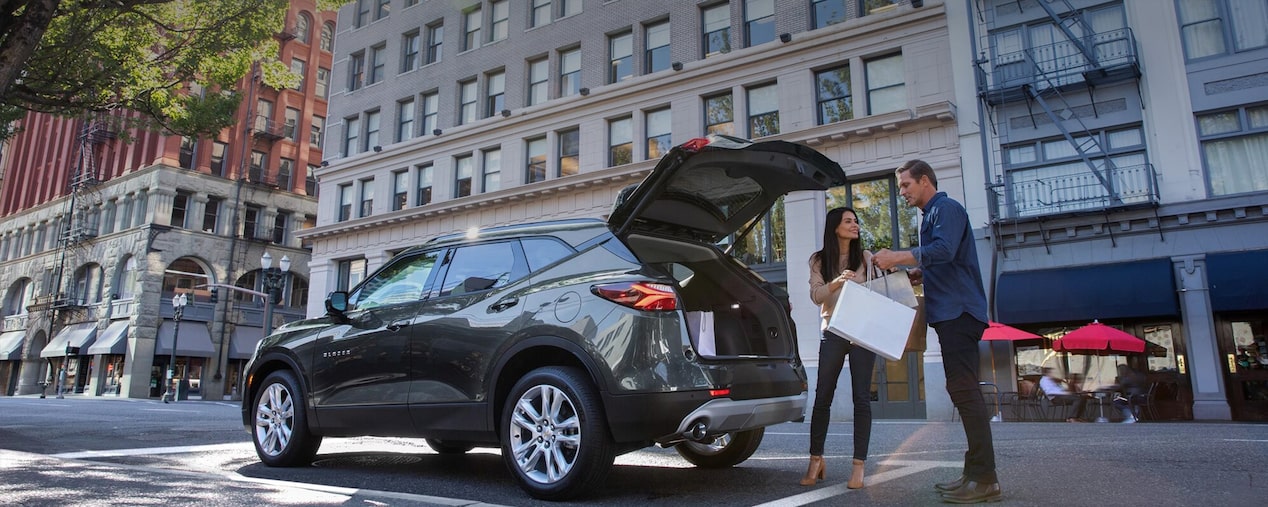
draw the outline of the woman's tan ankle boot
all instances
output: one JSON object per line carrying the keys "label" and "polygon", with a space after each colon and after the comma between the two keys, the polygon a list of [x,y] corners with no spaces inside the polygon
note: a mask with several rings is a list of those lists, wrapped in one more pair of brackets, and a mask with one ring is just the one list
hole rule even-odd
{"label": "woman's tan ankle boot", "polygon": [[854,459],[853,462],[853,466],[851,476],[847,484],[848,489],[860,489],[864,487],[864,460]]}
{"label": "woman's tan ankle boot", "polygon": [[804,486],[810,486],[815,485],[818,481],[826,478],[826,466],[822,456],[815,456],[811,455],[806,475],[800,480],[800,484]]}

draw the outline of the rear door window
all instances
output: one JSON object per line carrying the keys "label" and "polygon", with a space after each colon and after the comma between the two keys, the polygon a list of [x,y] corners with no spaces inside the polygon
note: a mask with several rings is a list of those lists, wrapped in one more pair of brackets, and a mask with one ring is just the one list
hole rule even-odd
{"label": "rear door window", "polygon": [[449,266],[440,289],[440,296],[465,294],[493,289],[504,286],[526,274],[528,265],[522,261],[518,242],[508,242],[488,243],[459,247],[454,250],[449,261]]}

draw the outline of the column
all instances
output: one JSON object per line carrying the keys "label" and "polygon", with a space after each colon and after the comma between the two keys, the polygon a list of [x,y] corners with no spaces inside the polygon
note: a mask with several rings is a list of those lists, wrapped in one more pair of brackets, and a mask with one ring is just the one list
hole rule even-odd
{"label": "column", "polygon": [[207,194],[203,193],[197,193],[190,197],[186,214],[186,220],[187,228],[199,231],[203,231],[203,220],[208,200]]}
{"label": "column", "polygon": [[[1188,374],[1193,393],[1193,420],[1231,420],[1231,409],[1228,403],[1223,381],[1221,358],[1217,341],[1206,276],[1205,254],[1172,257],[1180,305],[1184,336],[1187,346],[1185,351],[1176,350],[1177,359],[1184,361],[1183,371]],[[1187,351],[1187,357],[1180,356]]]}

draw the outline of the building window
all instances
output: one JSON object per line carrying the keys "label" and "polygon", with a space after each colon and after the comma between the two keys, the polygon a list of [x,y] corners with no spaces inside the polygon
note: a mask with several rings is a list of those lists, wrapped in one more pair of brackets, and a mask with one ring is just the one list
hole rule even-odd
{"label": "building window", "polygon": [[462,51],[468,51],[479,47],[480,41],[480,33],[482,25],[482,12],[478,6],[474,9],[464,13],[464,37]]}
{"label": "building window", "polygon": [[818,110],[818,120],[820,125],[852,119],[852,105],[850,91],[850,73],[847,65],[819,72],[815,74],[816,88],[816,98]]}
{"label": "building window", "polygon": [[505,0],[496,0],[490,3],[492,21],[491,26],[490,41],[494,42],[506,39],[509,33],[509,2]]}
{"label": "building window", "polygon": [[490,149],[483,152],[482,185],[482,192],[486,193],[496,191],[500,189],[501,177],[501,149]]}
{"label": "building window", "polygon": [[224,200],[218,197],[209,197],[205,206],[201,230],[205,232],[215,234],[218,230],[218,225],[219,217]]}
{"label": "building window", "polygon": [[813,27],[816,29],[839,23],[846,20],[846,4],[847,0],[812,0],[813,22]]}
{"label": "building window", "polygon": [[264,152],[252,150],[249,167],[248,180],[254,183],[264,183],[267,172],[266,161],[268,155]]}
{"label": "building window", "polygon": [[[1009,144],[1002,147],[1005,170],[1005,208],[1000,212],[1007,217],[1035,216],[1070,211],[1102,209],[1116,200],[1125,204],[1149,202],[1156,193],[1152,168],[1148,163],[1142,130],[1138,126],[1108,131],[1093,131],[1090,136],[1077,133],[1074,138],[1080,149],[1063,137],[1048,138]],[[1092,159],[1100,174],[1094,174],[1079,150]],[[1109,185],[1101,183],[1102,176]]]}
{"label": "building window", "polygon": [[1198,115],[1197,120],[1201,147],[1211,194],[1216,196],[1236,194],[1268,190],[1268,105],[1257,105],[1230,111]]}
{"label": "building window", "polygon": [[316,97],[324,99],[328,99],[329,87],[330,71],[331,70],[319,67],[316,78],[315,93]]}
{"label": "building window", "polygon": [[559,0],[560,6],[560,18],[576,15],[582,12],[582,0]]}
{"label": "building window", "polygon": [[645,26],[645,39],[646,49],[644,55],[644,65],[645,73],[652,73],[668,69],[671,65],[670,40],[670,27],[669,20]]}
{"label": "building window", "polygon": [[273,110],[274,105],[270,100],[260,99],[257,102],[257,114],[255,120],[254,131],[259,132],[275,133],[272,123]]}
{"label": "building window", "polygon": [[530,27],[536,27],[543,26],[550,23],[552,19],[551,14],[551,0],[533,0],[530,18]]}
{"label": "building window", "polygon": [[569,176],[578,174],[579,170],[579,128],[573,128],[558,132],[559,153],[558,154],[559,176]]}
{"label": "building window", "polygon": [[227,144],[216,140],[212,145],[212,151],[210,161],[210,171],[214,176],[225,177],[225,157],[227,149]]}
{"label": "building window", "polygon": [[307,13],[300,12],[297,17],[294,34],[299,42],[306,44],[310,43],[311,20]]}
{"label": "building window", "polygon": [[525,181],[527,183],[534,183],[546,180],[547,150],[547,140],[544,136],[526,140],[526,165],[527,167]]}
{"label": "building window", "polygon": [[728,3],[724,3],[704,8],[702,12],[703,25],[703,40],[702,45],[705,58],[713,55],[730,52],[730,7]]}
{"label": "building window", "polygon": [[320,148],[322,145],[323,131],[324,130],[325,118],[320,116],[313,116],[312,122],[310,126],[310,132],[309,143],[314,147]]}
{"label": "building window", "polygon": [[364,52],[358,52],[349,55],[349,78],[348,87],[349,91],[354,91],[359,89],[364,85],[365,59]]}
{"label": "building window", "polygon": [[861,15],[868,15],[877,14],[895,9],[896,9],[901,0],[860,0],[860,9]]}
{"label": "building window", "polygon": [[629,31],[609,37],[610,66],[608,77],[608,83],[616,83],[631,78],[633,74],[633,36]]}
{"label": "building window", "polygon": [[633,143],[632,120],[629,116],[608,121],[609,151],[609,166],[618,166],[633,162]]}
{"label": "building window", "polygon": [[413,30],[402,35],[402,47],[400,72],[404,73],[415,70],[419,66],[420,46],[420,34],[418,30]]}
{"label": "building window", "polygon": [[856,211],[860,224],[860,236],[869,238],[872,248],[908,249],[917,246],[919,238],[918,226],[919,222],[916,208],[907,205],[900,196],[896,178],[891,173],[876,179],[861,181],[856,181],[844,186],[835,187],[827,191],[827,205],[829,210],[835,207],[851,207]]}
{"label": "building window", "polygon": [[433,167],[430,163],[416,167],[417,177],[417,187],[415,195],[415,206],[422,206],[432,202],[433,174]]}
{"label": "building window", "polygon": [[283,244],[285,241],[287,228],[287,224],[289,220],[289,213],[279,211],[275,216],[272,231],[272,242],[276,244]]}
{"label": "building window", "polygon": [[354,15],[354,27],[359,28],[365,25],[369,20],[371,2],[375,0],[356,0],[356,3]]}
{"label": "building window", "polygon": [[671,129],[672,125],[672,114],[669,108],[646,112],[647,160],[653,160],[658,159],[665,155],[672,147]]}
{"label": "building window", "polygon": [[431,135],[437,127],[438,109],[438,93],[432,92],[423,95],[422,102],[423,109],[422,114],[422,131],[423,135]]}
{"label": "building window", "polygon": [[174,227],[186,227],[187,212],[190,204],[191,197],[190,193],[178,191],[173,198],[172,210],[169,224]]}
{"label": "building window", "polygon": [[486,112],[485,117],[491,117],[497,114],[505,108],[505,72],[497,72],[486,75]]}
{"label": "building window", "polygon": [[366,277],[367,271],[367,264],[364,258],[339,261],[337,267],[338,278],[336,290],[347,291],[357,286]]}
{"label": "building window", "polygon": [[291,72],[300,78],[292,89],[298,91],[303,91],[305,87],[306,69],[306,62],[299,59],[292,59],[291,66]]}
{"label": "building window", "polygon": [[733,98],[731,93],[726,93],[705,98],[705,131],[710,134],[716,134],[735,135]]}
{"label": "building window", "polygon": [[559,55],[560,61],[560,97],[566,97],[578,94],[581,87],[581,53],[579,48],[561,51]]}
{"label": "building window", "polygon": [[378,45],[370,48],[370,71],[368,84],[374,84],[382,81],[384,77],[384,71],[386,56],[386,49],[384,45]]}
{"label": "building window", "polygon": [[316,197],[319,191],[318,179],[315,173],[318,171],[318,166],[310,164],[307,167],[305,181],[305,195]]}
{"label": "building window", "polygon": [[478,119],[478,102],[477,83],[474,79],[470,81],[459,83],[460,95],[459,125],[471,123]]}
{"label": "building window", "polygon": [[353,188],[353,184],[342,184],[338,186],[338,191],[340,202],[337,221],[341,222],[346,221],[352,218]]}
{"label": "building window", "polygon": [[345,136],[343,150],[345,156],[352,156],[359,152],[360,121],[358,117],[345,118]]}
{"label": "building window", "polygon": [[414,127],[415,102],[412,97],[398,102],[397,107],[397,117],[396,140],[398,142],[407,140],[413,138],[415,134]]}
{"label": "building window", "polygon": [[545,58],[529,62],[529,78],[528,105],[535,105],[545,103],[549,98],[548,94],[549,90],[549,61]]}
{"label": "building window", "polygon": [[188,137],[182,137],[179,152],[179,166],[186,169],[194,169],[195,159],[195,148],[197,143],[197,139]]}
{"label": "building window", "polygon": [[247,239],[256,239],[260,238],[259,221],[261,213],[261,208],[253,205],[246,205],[244,215],[244,222],[243,237]]}
{"label": "building window", "polygon": [[284,158],[280,158],[279,167],[277,175],[277,184],[279,188],[288,192],[292,191],[293,186],[294,160],[282,157]]}
{"label": "building window", "polygon": [[454,195],[459,198],[463,197],[470,196],[472,192],[473,158],[471,155],[460,156],[455,158],[455,190]]}
{"label": "building window", "polygon": [[746,46],[753,46],[776,40],[775,28],[774,6],[775,0],[745,0],[745,28]]}
{"label": "building window", "polygon": [[438,22],[427,27],[427,49],[424,64],[430,64],[435,63],[440,61],[442,56],[443,30],[443,23]]}
{"label": "building window", "polygon": [[287,107],[284,114],[283,136],[287,139],[293,141],[297,141],[297,130],[300,114],[300,110],[293,108]]}
{"label": "building window", "polygon": [[390,4],[391,0],[376,0],[376,7],[374,19],[378,20],[382,19],[386,17],[390,14]]}
{"label": "building window", "polygon": [[751,139],[780,134],[777,86],[772,83],[747,89],[748,123],[749,130],[748,134]]}
{"label": "building window", "polygon": [[359,182],[360,186],[359,208],[359,217],[368,217],[373,213],[374,191],[374,178],[367,178]]}
{"label": "building window", "polygon": [[367,151],[377,146],[381,145],[379,137],[381,115],[379,111],[371,111],[366,113],[366,136],[364,145],[361,151]]}
{"label": "building window", "polygon": [[881,114],[904,109],[906,105],[906,98],[903,61],[901,53],[870,60],[865,63],[869,114]]}
{"label": "building window", "polygon": [[320,36],[320,49],[325,52],[330,52],[333,50],[334,28],[333,23],[324,23]]}
{"label": "building window", "polygon": [[403,209],[407,206],[408,202],[409,186],[409,173],[405,170],[393,171],[393,195],[391,203],[391,210],[395,211]]}
{"label": "building window", "polygon": [[1177,10],[1185,52],[1188,59],[1195,59],[1228,53],[1229,46],[1234,53],[1268,46],[1268,3],[1261,0],[1193,0],[1177,2]]}

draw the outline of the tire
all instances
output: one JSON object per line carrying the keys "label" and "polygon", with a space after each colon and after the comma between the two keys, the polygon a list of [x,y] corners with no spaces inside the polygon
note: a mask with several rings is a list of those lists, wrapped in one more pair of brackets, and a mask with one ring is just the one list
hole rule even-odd
{"label": "tire", "polygon": [[758,448],[763,438],[765,427],[757,429],[725,434],[718,437],[712,442],[708,444],[689,441],[681,443],[675,446],[675,450],[685,459],[698,467],[705,468],[727,468],[738,464],[749,458]]}
{"label": "tire", "polygon": [[305,399],[294,374],[287,370],[280,370],[268,374],[254,398],[255,412],[252,439],[258,456],[265,465],[275,467],[285,467],[306,466],[311,464],[323,438],[310,432],[308,425]]}
{"label": "tire", "polygon": [[429,447],[430,447],[439,454],[446,455],[460,455],[472,450],[475,446],[469,443],[460,441],[451,441],[429,438],[425,440]]}
{"label": "tire", "polygon": [[510,392],[500,417],[501,447],[504,461],[521,487],[532,497],[545,500],[562,500],[576,497],[599,485],[611,468],[616,454],[599,397],[588,375],[576,368],[552,366],[531,371],[518,381]]}

